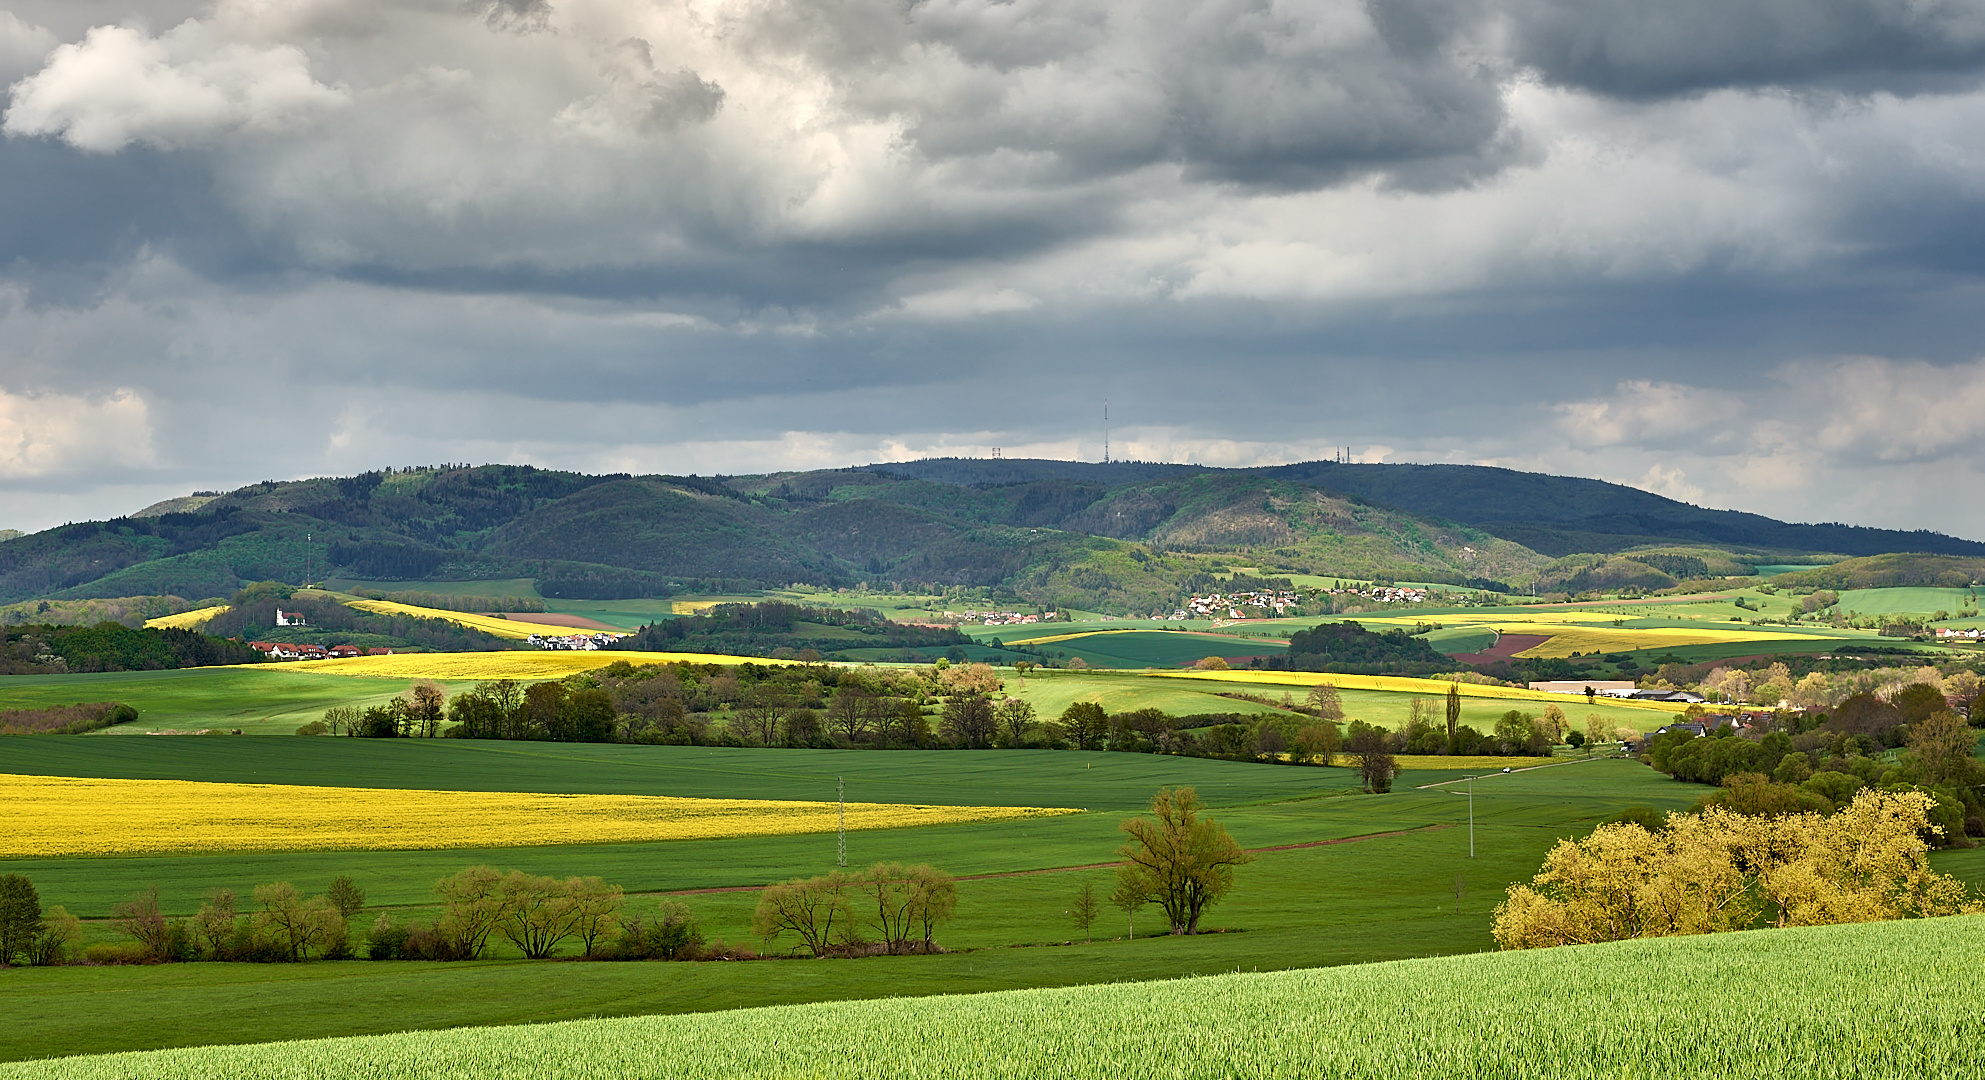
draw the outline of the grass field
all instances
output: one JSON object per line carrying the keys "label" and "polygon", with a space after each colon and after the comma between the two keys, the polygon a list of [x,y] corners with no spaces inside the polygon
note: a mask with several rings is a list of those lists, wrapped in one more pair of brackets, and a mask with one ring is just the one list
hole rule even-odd
{"label": "grass field", "polygon": [[[318,1043],[190,1050],[0,1066],[0,1076],[68,1078],[129,1077],[380,1077],[908,1077],[1424,1077],[1889,1077],[1974,1076],[1985,1020],[1970,1004],[1985,994],[1985,973],[1973,961],[1985,942],[1985,918],[1953,919],[1751,932],[1343,967],[917,1000],[860,1001],[682,1017],[599,1020],[531,1027],[412,1033]],[[1714,1023],[1702,1022],[1704,987],[1746,987],[1719,1000]]]}
{"label": "grass field", "polygon": [[[1477,859],[1469,860],[1468,800],[1446,791],[1406,787],[1384,797],[1351,796],[1352,772],[1110,754],[931,754],[900,769],[938,785],[938,759],[983,759],[1049,798],[1122,809],[1052,818],[850,834],[850,864],[884,860],[933,863],[959,875],[1005,875],[960,881],[960,918],[939,937],[954,953],[896,963],[633,965],[524,964],[501,961],[456,965],[346,963],[277,967],[218,965],[20,971],[0,980],[0,1058],[111,1049],[589,1016],[1178,976],[1239,968],[1265,970],[1488,949],[1488,913],[1509,881],[1529,877],[1556,836],[1576,834],[1623,805],[1684,806],[1697,792],[1628,761],[1595,761],[1484,778],[1474,783]],[[7,861],[0,871],[28,874],[49,902],[90,917],[154,884],[168,912],[191,913],[206,889],[288,880],[315,892],[340,873],[354,876],[373,903],[420,915],[436,878],[477,862],[551,875],[598,874],[635,892],[742,889],[685,895],[712,936],[747,941],[756,885],[833,868],[834,838],[817,836],[440,851],[247,853],[227,855]],[[1232,933],[1126,941],[1123,915],[1107,913],[1093,946],[1063,946],[1073,932],[1062,915],[1071,892],[1085,879],[1107,892],[1113,859],[1119,820],[1161,783],[1196,782],[1218,806],[1215,816],[1258,856],[1208,923]],[[172,1024],[106,1026],[97,1019],[103,1009],[173,1016]],[[333,740],[252,740],[265,745],[307,747]],[[823,755],[889,762],[897,753]],[[1415,784],[1462,774],[1413,773]],[[591,775],[561,762],[560,775]]]}
{"label": "grass field", "polygon": [[1070,657],[1080,656],[1089,665],[1117,668],[1173,668],[1189,665],[1206,657],[1238,658],[1285,653],[1287,642],[1272,638],[1249,638],[1201,632],[1144,630],[1076,632],[1032,637],[1008,644],[1038,645]]}
{"label": "grass field", "polygon": [[[92,739],[166,730],[239,729],[252,734],[291,734],[298,726],[321,718],[324,710],[336,705],[367,706],[382,703],[406,688],[412,680],[357,680],[307,668],[278,670],[285,665],[264,665],[56,675],[21,675],[0,677],[0,708],[30,708],[93,701],[120,701],[140,711],[136,721],[103,730]],[[0,769],[9,768],[13,743],[0,743]],[[527,657],[539,654],[492,654]]]}
{"label": "grass field", "polygon": [[422,849],[690,840],[803,833],[958,824],[1077,812],[1032,808],[687,798],[648,795],[511,793],[56,777],[0,773],[0,818],[12,823],[0,840],[0,858],[50,858],[217,852]]}
{"label": "grass field", "polygon": [[1941,610],[1953,613],[1969,608],[1976,609],[1979,601],[1971,590],[1934,588],[1886,588],[1876,589],[1852,590],[1840,593],[1839,609],[1865,615],[1896,614],[1917,614],[1927,616]]}

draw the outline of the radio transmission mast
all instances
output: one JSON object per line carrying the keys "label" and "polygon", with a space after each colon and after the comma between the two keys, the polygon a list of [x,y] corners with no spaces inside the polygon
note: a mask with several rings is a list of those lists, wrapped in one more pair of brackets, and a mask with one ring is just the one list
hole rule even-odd
{"label": "radio transmission mast", "polygon": [[1104,450],[1103,463],[1108,464],[1110,460],[1109,433],[1109,420],[1107,403],[1105,399],[1103,406]]}

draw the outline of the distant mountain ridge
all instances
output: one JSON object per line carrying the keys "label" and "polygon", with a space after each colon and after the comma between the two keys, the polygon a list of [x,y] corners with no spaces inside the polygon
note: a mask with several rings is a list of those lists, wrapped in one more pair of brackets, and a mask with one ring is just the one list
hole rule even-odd
{"label": "distant mountain ridge", "polygon": [[1593,479],[1521,472],[1492,466],[1339,463],[1320,461],[1242,469],[1135,463],[1076,463],[1019,459],[935,459],[918,462],[872,465],[867,469],[955,484],[1011,484],[1049,476],[1123,483],[1192,471],[1259,475],[1295,481],[1431,518],[1474,526],[1552,557],[1588,552],[1615,552],[1655,543],[1730,545],[1767,551],[1854,556],[1905,553],[1985,556],[1985,543],[1928,531],[1890,530],[1832,523],[1799,525],[1744,512],[1704,509],[1636,488]]}
{"label": "distant mountain ridge", "polygon": [[1143,463],[935,459],[843,469],[732,477],[592,475],[519,466],[448,466],[261,484],[157,504],[132,517],[63,526],[0,544],[0,601],[175,595],[190,600],[224,596],[255,580],[454,581],[529,578],[546,598],[608,598],[754,590],[789,585],[989,586],[1045,606],[1127,613],[1170,611],[1184,592],[1212,587],[1229,572],[1269,576],[1295,574],[1439,582],[1504,591],[1536,583],[1571,592],[1604,580],[1655,588],[1689,575],[1743,573],[1754,563],[1820,553],[1985,556],[1985,544],[1939,534],[1780,522],[1756,515],[1706,510],[1612,483],[1473,466],[1350,465],[1321,462],[1247,469]]}

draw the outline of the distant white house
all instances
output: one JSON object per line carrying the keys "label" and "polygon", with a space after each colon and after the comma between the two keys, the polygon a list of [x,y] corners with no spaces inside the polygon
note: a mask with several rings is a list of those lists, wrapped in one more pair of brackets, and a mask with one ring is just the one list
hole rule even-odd
{"label": "distant white house", "polygon": [[299,627],[307,625],[304,615],[300,612],[285,612],[277,607],[275,614],[275,625],[279,627]]}

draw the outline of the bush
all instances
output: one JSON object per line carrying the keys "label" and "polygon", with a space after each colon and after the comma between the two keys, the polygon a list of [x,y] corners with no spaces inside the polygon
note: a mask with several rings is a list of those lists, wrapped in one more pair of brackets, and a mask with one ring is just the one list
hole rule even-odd
{"label": "bush", "polygon": [[602,953],[603,958],[621,960],[681,960],[698,958],[705,939],[699,925],[686,905],[671,901],[663,903],[658,913],[652,918],[629,917],[624,920],[621,937]]}
{"label": "bush", "polygon": [[143,944],[136,942],[109,942],[89,945],[84,951],[83,957],[84,963],[99,965],[120,965],[143,964],[154,962],[149,951]]}

